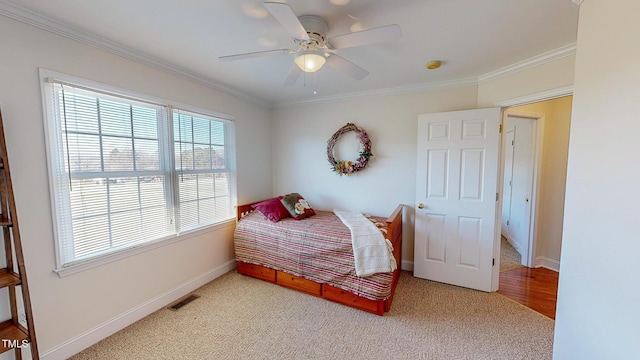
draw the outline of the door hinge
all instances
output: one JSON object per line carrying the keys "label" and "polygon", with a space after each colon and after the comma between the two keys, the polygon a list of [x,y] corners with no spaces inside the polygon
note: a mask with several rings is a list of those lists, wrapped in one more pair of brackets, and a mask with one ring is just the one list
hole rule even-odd
{"label": "door hinge", "polygon": [[502,133],[503,126],[501,123],[499,126],[499,133]]}
{"label": "door hinge", "polygon": [[496,201],[500,200],[499,199],[499,193],[496,193]]}
{"label": "door hinge", "polygon": [[493,258],[492,261],[492,266],[495,266],[495,258]]}
{"label": "door hinge", "polygon": [[506,223],[507,226],[509,226],[509,220],[507,220]]}

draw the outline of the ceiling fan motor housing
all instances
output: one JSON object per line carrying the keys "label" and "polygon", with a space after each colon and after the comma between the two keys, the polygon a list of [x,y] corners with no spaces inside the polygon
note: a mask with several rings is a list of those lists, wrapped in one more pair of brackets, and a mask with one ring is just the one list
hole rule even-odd
{"label": "ceiling fan motor housing", "polygon": [[328,23],[322,18],[318,16],[310,15],[304,15],[298,17],[299,21],[303,26],[309,36],[309,41],[299,40],[300,44],[308,50],[316,50],[320,48],[326,48],[326,34],[328,30]]}

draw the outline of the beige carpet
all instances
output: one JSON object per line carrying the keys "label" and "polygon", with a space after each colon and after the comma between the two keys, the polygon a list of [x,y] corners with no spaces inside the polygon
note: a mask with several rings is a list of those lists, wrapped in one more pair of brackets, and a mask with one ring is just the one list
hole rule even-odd
{"label": "beige carpet", "polygon": [[201,297],[177,311],[162,309],[78,354],[73,359],[333,359],[551,359],[554,321],[547,318],[496,293],[485,293],[415,278],[405,271],[401,277],[391,311],[382,317],[363,312],[231,272],[195,291]]}
{"label": "beige carpet", "polygon": [[508,242],[503,235],[501,238],[501,251],[500,268],[500,272],[511,270],[517,268],[522,267],[521,262],[521,256],[513,246]]}

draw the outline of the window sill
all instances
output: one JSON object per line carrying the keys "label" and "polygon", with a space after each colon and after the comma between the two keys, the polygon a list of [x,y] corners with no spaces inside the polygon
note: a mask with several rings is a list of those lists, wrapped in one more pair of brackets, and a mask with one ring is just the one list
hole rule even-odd
{"label": "window sill", "polygon": [[146,252],[193,237],[197,236],[220,229],[236,225],[235,217],[216,224],[203,228],[187,232],[177,235],[147,243],[141,244],[122,250],[98,256],[71,264],[67,266],[53,270],[59,277],[63,278],[72,275],[97,267]]}

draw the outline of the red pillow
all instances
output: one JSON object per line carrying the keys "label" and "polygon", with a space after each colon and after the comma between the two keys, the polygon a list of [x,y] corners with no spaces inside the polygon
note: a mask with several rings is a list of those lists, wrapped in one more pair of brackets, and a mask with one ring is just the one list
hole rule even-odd
{"label": "red pillow", "polygon": [[278,198],[273,198],[256,204],[251,206],[255,209],[259,211],[266,217],[273,222],[277,222],[283,218],[290,216],[289,212]]}

